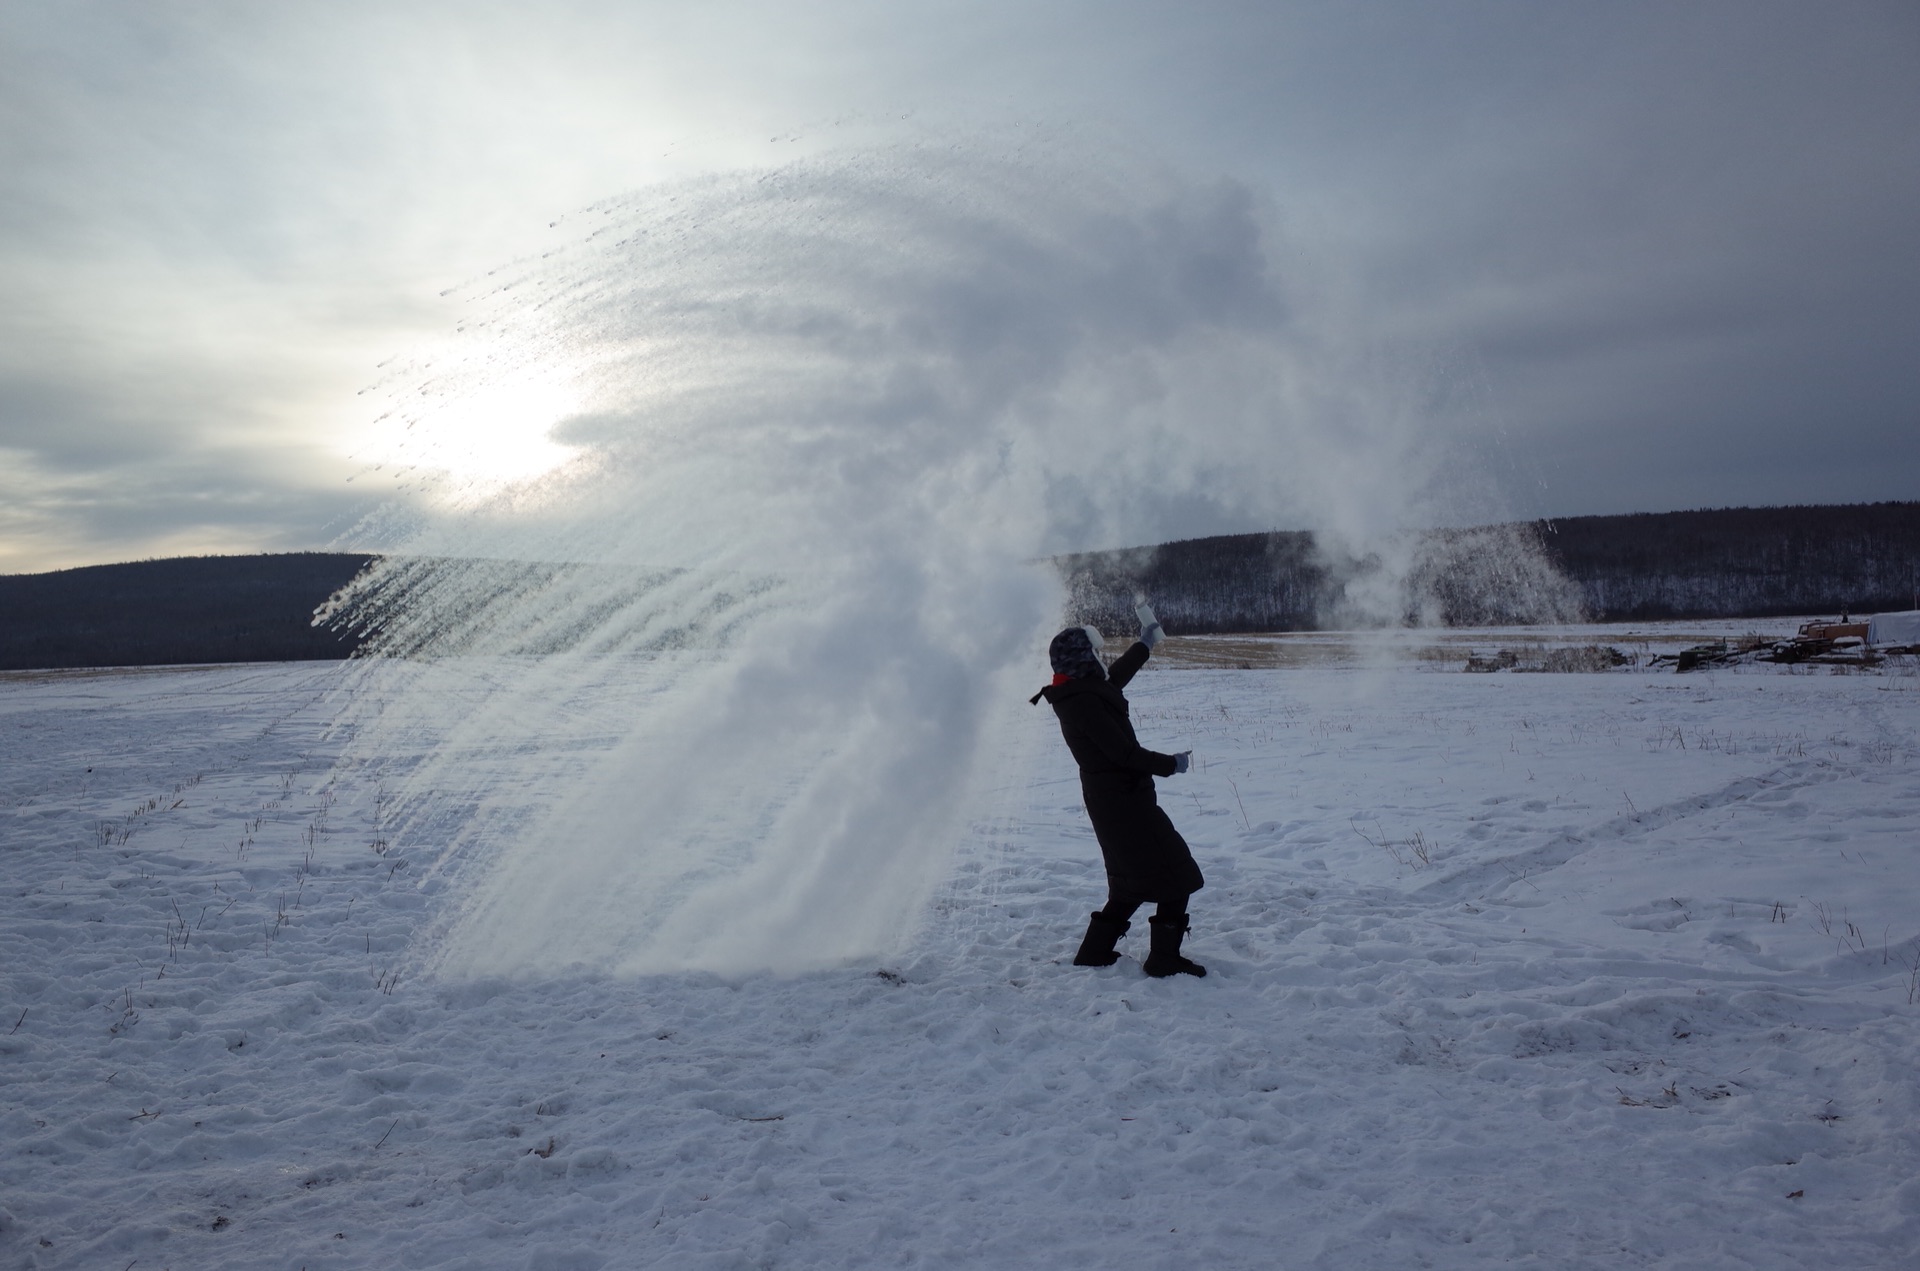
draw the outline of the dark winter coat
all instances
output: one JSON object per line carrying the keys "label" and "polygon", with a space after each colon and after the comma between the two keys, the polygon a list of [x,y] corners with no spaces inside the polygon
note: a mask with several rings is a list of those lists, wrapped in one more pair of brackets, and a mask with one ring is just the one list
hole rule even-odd
{"label": "dark winter coat", "polygon": [[1170,777],[1177,771],[1175,757],[1145,749],[1136,740],[1122,690],[1146,661],[1151,650],[1138,641],[1109,667],[1106,680],[1080,677],[1040,691],[1056,712],[1065,741],[1079,765],[1084,802],[1103,856],[1112,891],[1142,901],[1174,900],[1199,890],[1205,882],[1185,842],[1157,802],[1153,776]]}

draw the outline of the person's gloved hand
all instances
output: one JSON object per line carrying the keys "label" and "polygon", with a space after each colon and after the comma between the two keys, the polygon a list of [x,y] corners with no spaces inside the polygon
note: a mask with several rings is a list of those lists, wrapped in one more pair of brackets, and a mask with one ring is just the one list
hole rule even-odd
{"label": "person's gloved hand", "polygon": [[1165,635],[1164,629],[1158,621],[1149,603],[1142,603],[1136,607],[1136,613],[1141,625],[1140,641],[1148,646],[1150,650],[1156,646]]}
{"label": "person's gloved hand", "polygon": [[1176,775],[1188,772],[1191,764],[1191,751],[1177,752],[1173,757],[1176,764]]}

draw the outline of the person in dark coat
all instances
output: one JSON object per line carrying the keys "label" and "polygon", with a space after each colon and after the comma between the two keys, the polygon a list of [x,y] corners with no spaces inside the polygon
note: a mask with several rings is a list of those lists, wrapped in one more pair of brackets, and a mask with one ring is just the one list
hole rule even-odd
{"label": "person in dark coat", "polygon": [[1205,975],[1205,968],[1180,955],[1182,941],[1189,928],[1187,899],[1205,883],[1187,845],[1157,802],[1153,779],[1187,771],[1191,752],[1165,754],[1145,749],[1136,739],[1123,689],[1145,663],[1164,633],[1147,605],[1139,608],[1142,636],[1107,668],[1098,657],[1102,639],[1094,628],[1069,627],[1054,638],[1049,651],[1055,679],[1031,700],[1047,699],[1059,720],[1062,734],[1079,767],[1084,802],[1105,862],[1110,897],[1103,909],[1094,912],[1074,964],[1105,967],[1119,960],[1116,946],[1139,906],[1150,901],[1158,906],[1150,921],[1150,953],[1142,968],[1149,976]]}

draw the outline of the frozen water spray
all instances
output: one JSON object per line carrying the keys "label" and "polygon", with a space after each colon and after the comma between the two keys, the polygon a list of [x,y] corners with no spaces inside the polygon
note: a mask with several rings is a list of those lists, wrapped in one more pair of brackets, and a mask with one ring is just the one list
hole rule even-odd
{"label": "frozen water spray", "polygon": [[884,953],[907,940],[960,832],[972,783],[996,753],[996,712],[1024,697],[1064,601],[1047,552],[1168,537],[1195,508],[1252,526],[1304,523],[1359,551],[1419,518],[1436,461],[1407,387],[1383,373],[1327,292],[1280,254],[1263,201],[1234,183],[1193,186],[1159,171],[929,145],[648,190],[570,217],[554,252],[490,276],[449,347],[391,372],[393,464],[411,475],[410,518],[390,557],[337,600],[332,619],[372,633],[364,675],[347,710],[354,764],[424,752],[393,780],[401,832],[440,847],[433,874],[459,893],[425,955],[441,974],[793,969]]}

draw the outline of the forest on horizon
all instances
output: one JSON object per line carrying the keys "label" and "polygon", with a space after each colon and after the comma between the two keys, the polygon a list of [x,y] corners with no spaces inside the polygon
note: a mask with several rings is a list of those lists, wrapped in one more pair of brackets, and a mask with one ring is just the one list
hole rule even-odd
{"label": "forest on horizon", "polygon": [[[1884,612],[1920,608],[1920,501],[1869,504],[1725,509],[1578,517],[1439,531],[1409,537],[1398,572],[1405,582],[1396,621],[1441,626],[1515,625],[1554,619],[1611,622]],[[1348,558],[1323,546],[1311,532],[1280,532],[1207,538],[1058,558],[1072,598],[1073,620],[1114,632],[1130,630],[1133,595],[1149,595],[1169,633],[1238,633],[1334,629],[1356,624],[1348,591],[1386,570],[1387,561]],[[1368,617],[1379,622],[1379,603]]]}
{"label": "forest on horizon", "polygon": [[[1128,632],[1135,595],[1149,595],[1170,634],[1316,630],[1381,620],[1383,602],[1395,621],[1457,626],[1504,625],[1546,620],[1636,621],[1885,612],[1920,607],[1920,502],[1593,516],[1431,532],[1409,537],[1395,561],[1342,555],[1304,532],[1231,535],[1055,558],[1071,597],[1068,620]],[[130,562],[0,578],[0,670],[334,659],[350,656],[361,641],[313,621],[313,611],[378,557],[365,554],[307,552]],[[1369,587],[1383,577],[1399,588],[1384,601]],[[1355,603],[1356,590],[1372,597],[1371,608]]]}

